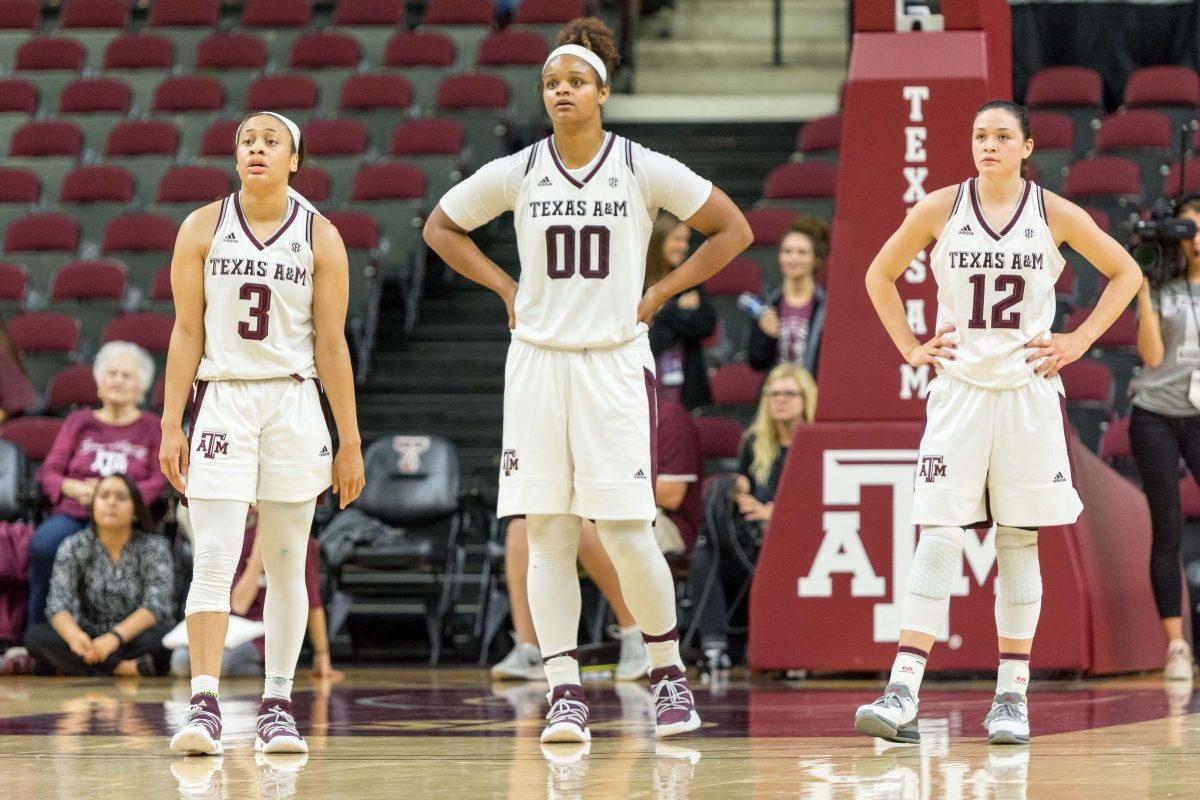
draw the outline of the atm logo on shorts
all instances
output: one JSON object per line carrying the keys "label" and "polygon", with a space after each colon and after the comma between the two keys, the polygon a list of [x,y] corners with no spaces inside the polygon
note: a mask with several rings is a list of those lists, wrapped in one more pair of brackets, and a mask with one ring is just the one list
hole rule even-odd
{"label": "atm logo on shorts", "polygon": [[219,455],[228,455],[228,446],[225,433],[205,431],[201,433],[200,442],[196,449],[197,452],[202,452],[207,459],[212,459]]}
{"label": "atm logo on shorts", "polygon": [[503,451],[502,457],[501,468],[506,476],[511,476],[511,473],[518,470],[518,459],[516,449],[507,449]]}
{"label": "atm logo on shorts", "polygon": [[943,457],[939,456],[925,456],[920,459],[920,464],[918,477],[924,478],[925,482],[930,483],[934,482],[938,478],[946,478],[946,466],[943,462]]}

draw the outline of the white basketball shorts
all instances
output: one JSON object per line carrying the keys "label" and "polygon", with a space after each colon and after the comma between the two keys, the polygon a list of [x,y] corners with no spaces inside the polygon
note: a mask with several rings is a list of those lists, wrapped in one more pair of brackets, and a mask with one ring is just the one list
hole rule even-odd
{"label": "white basketball shorts", "polygon": [[498,515],[571,514],[594,520],[654,520],[657,512],[654,498],[657,422],[654,365],[646,334],[615,349],[578,351],[546,348],[513,339],[506,364],[502,455],[499,484]]}
{"label": "white basketball shorts", "polygon": [[1018,389],[985,390],[941,375],[931,383],[926,406],[927,420],[918,458],[912,520],[914,524],[965,527],[989,521],[1012,527],[1031,528],[1074,523],[1082,510],[1067,451],[1065,405],[1056,381],[1038,378]]}
{"label": "white basketball shorts", "polygon": [[316,498],[332,484],[332,446],[330,429],[318,381],[284,378],[266,380],[197,382],[193,392],[189,438],[189,466],[186,485],[187,498],[237,500],[252,503],[258,501],[299,502]]}

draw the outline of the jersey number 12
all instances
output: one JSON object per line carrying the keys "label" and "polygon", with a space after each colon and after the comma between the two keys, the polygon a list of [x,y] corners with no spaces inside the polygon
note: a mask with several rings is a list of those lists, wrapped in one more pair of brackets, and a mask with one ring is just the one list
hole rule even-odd
{"label": "jersey number 12", "polygon": [[[1019,329],[1021,315],[1019,311],[1009,313],[1009,309],[1021,302],[1024,294],[1025,281],[1022,276],[1007,274],[997,276],[994,283],[996,292],[1008,291],[1008,295],[997,301],[992,307],[990,317],[990,328],[997,329]],[[984,310],[987,278],[986,274],[978,273],[970,276],[969,280],[973,288],[972,314],[968,322],[968,327],[972,329],[989,328],[988,321],[984,316]]]}

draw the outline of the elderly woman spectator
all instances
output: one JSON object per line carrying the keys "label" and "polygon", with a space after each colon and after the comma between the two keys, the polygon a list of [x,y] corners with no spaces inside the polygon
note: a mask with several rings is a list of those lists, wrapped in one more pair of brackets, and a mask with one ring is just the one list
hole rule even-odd
{"label": "elderly woman spectator", "polygon": [[97,409],[81,409],[68,416],[37,475],[43,492],[52,504],[51,513],[38,527],[31,542],[29,622],[34,625],[45,621],[45,604],[55,557],[61,543],[86,525],[96,486],[106,476],[122,473],[134,482],[148,506],[161,498],[166,483],[157,459],[161,436],[160,418],[137,407],[153,384],[154,364],[147,351],[128,342],[110,342],[98,351],[93,366],[101,406]]}
{"label": "elderly woman spectator", "polygon": [[20,355],[2,323],[0,323],[0,423],[11,417],[26,411],[32,407],[36,400],[33,388],[25,373]]}
{"label": "elderly woman spectator", "polygon": [[166,673],[169,657],[161,639],[174,623],[174,577],[171,549],[165,538],[147,532],[152,522],[136,484],[122,473],[100,479],[93,493],[88,527],[65,540],[55,559],[46,611],[50,623],[32,624],[26,635],[26,643],[40,670],[65,675],[157,675]]}

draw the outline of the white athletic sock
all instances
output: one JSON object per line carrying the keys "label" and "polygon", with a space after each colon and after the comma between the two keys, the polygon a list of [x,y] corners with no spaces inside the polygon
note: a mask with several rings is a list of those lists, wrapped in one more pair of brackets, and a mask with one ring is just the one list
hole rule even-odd
{"label": "white athletic sock", "polygon": [[197,675],[191,679],[191,689],[193,695],[203,693],[207,693],[218,697],[218,690],[219,680],[217,676],[205,675]]}
{"label": "white athletic sock", "polygon": [[915,698],[917,698],[925,669],[928,654],[921,655],[915,648],[910,648],[898,651],[889,678],[889,684],[899,683],[907,687]]}
{"label": "white athletic sock", "polygon": [[303,643],[308,617],[308,596],[305,579],[311,524],[315,508],[315,499],[296,503],[260,501],[257,535],[259,539],[267,585],[263,615],[265,628],[264,697],[289,699],[297,660]]}
{"label": "white athletic sock", "polygon": [[1016,693],[1024,697],[1027,692],[1030,674],[1028,657],[1022,658],[1006,658],[1002,657],[999,664],[996,688],[996,694],[1001,694],[1009,692]]}
{"label": "white athletic sock", "polygon": [[657,669],[670,666],[682,666],[682,661],[680,656],[678,638],[674,638],[667,641],[657,642],[645,642],[647,653],[652,669]]}
{"label": "white athletic sock", "polygon": [[561,685],[581,685],[580,673],[578,660],[571,655],[564,654],[548,659],[544,664],[546,676],[551,688]]}
{"label": "white athletic sock", "polygon": [[636,625],[628,627],[623,627],[619,629],[620,633],[619,634],[621,638],[640,637],[641,635],[641,629]]}
{"label": "white athletic sock", "polygon": [[529,557],[527,589],[530,611],[543,657],[553,657],[576,649],[581,606],[580,586],[576,564],[582,519],[573,515],[529,515],[526,520]]}

